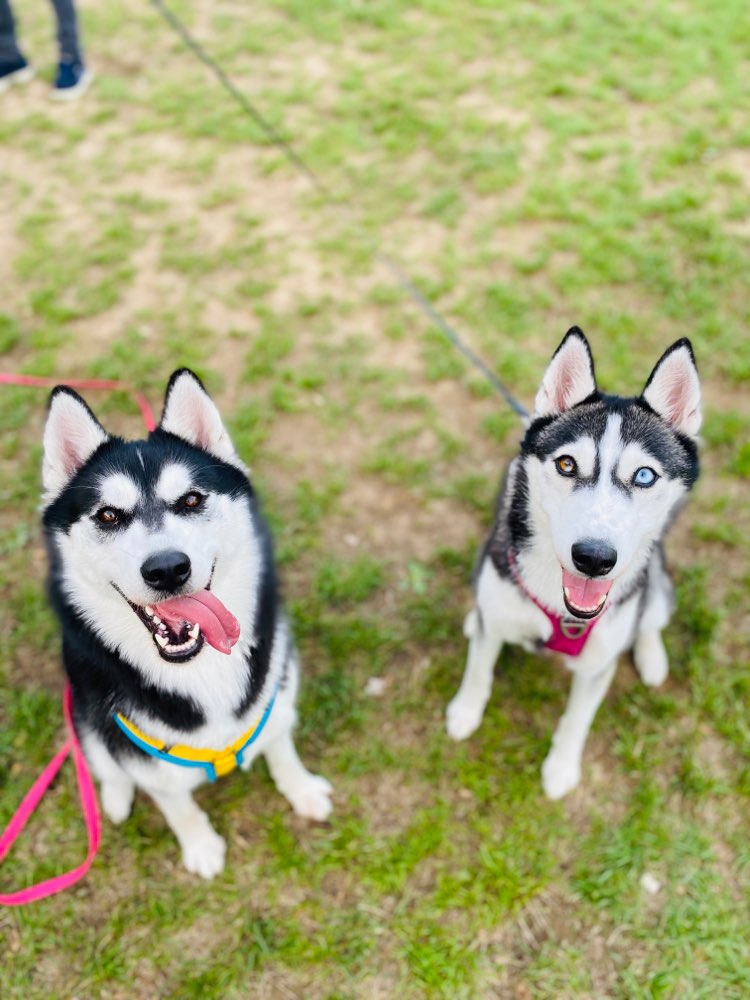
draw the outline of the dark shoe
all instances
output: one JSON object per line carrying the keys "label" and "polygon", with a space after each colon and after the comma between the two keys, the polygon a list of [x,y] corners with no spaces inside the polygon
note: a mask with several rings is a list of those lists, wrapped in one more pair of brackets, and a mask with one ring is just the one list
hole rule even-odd
{"label": "dark shoe", "polygon": [[52,93],[53,100],[74,100],[86,91],[93,78],[93,73],[85,67],[80,59],[74,60],[64,60],[59,63],[57,74]]}
{"label": "dark shoe", "polygon": [[16,60],[4,62],[0,62],[0,94],[8,89],[13,85],[26,83],[32,79],[34,75],[34,71],[25,58],[20,56]]}

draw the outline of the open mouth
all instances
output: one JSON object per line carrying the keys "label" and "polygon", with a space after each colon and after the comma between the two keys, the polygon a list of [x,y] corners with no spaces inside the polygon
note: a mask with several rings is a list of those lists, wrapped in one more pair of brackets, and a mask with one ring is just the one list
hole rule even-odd
{"label": "open mouth", "polygon": [[239,637],[240,629],[238,621],[209,590],[205,589],[186,596],[182,596],[149,605],[141,606],[125,598],[140,620],[151,634],[160,656],[170,662],[185,662],[198,654],[206,642],[220,652],[228,655]]}
{"label": "open mouth", "polygon": [[568,611],[577,618],[588,620],[596,618],[604,609],[609,591],[614,581],[578,576],[563,569],[563,592],[564,602]]}

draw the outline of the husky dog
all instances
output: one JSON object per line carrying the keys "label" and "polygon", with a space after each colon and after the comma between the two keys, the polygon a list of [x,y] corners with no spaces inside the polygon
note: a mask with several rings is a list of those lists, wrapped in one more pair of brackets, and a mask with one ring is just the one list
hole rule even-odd
{"label": "husky dog", "polygon": [[632,647],[636,666],[645,684],[658,686],[667,678],[668,664],[660,633],[668,621],[674,603],[672,587],[664,565],[662,538],[677,509],[698,477],[697,436],[701,421],[699,381],[690,343],[686,338],[674,343],[659,360],[640,396],[627,399],[598,391],[590,349],[582,330],[570,328],[546,370],[520,451],[510,464],[499,497],[494,525],[480,555],[475,582],[475,604],[463,628],[470,644],[462,686],[447,708],[447,731],[454,740],[463,740],[478,728],[489,698],[495,661],[503,643],[514,642],[531,649],[541,645],[564,654],[565,664],[573,674],[571,695],[542,768],[542,783],[548,798],[559,799],[579,784],[584,743],[595,714],[611,683],[619,654]]}
{"label": "husky dog", "polygon": [[103,811],[117,824],[129,815],[136,786],[151,795],[176,835],[188,870],[208,879],[223,870],[226,844],[191,797],[194,788],[264,754],[276,785],[298,814],[322,821],[331,812],[330,783],[303,768],[292,741],[299,667],[290,628],[281,610],[271,542],[252,487],[215,406],[194,373],[181,368],[169,379],[160,426],[145,440],[129,441],[108,435],[83,400],[65,385],[53,390],[44,436],[43,519],[50,554],[50,597],[62,625],[64,665],[72,687],[74,720],[85,754],[100,783]]}

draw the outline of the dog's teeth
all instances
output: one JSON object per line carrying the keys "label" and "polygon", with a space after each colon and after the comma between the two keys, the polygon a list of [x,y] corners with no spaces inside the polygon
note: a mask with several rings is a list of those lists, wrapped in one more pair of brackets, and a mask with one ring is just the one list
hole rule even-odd
{"label": "dog's teeth", "polygon": [[153,619],[153,623],[157,625],[161,625],[162,624],[162,620],[158,617],[154,615],[152,621]]}
{"label": "dog's teeth", "polygon": [[188,635],[195,641],[197,641],[200,630],[199,623],[195,623],[191,629],[189,630]]}
{"label": "dog's teeth", "polygon": [[154,637],[156,641],[160,646],[160,647],[164,649],[168,646],[168,641],[166,637],[161,635],[157,633]]}
{"label": "dog's teeth", "polygon": [[145,606],[144,609],[145,613],[149,616],[153,616],[153,608],[150,606]]}

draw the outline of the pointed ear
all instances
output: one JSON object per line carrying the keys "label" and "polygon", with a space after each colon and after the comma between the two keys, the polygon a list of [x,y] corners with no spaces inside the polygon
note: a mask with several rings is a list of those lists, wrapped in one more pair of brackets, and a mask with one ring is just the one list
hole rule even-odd
{"label": "pointed ear", "polygon": [[205,450],[216,457],[245,471],[245,467],[236,452],[215,405],[205,390],[199,378],[189,369],[184,368],[174,372],[168,383],[160,428],[181,438],[194,446]]}
{"label": "pointed ear", "polygon": [[641,396],[652,409],[677,431],[691,437],[697,436],[702,421],[700,387],[696,365],[690,341],[683,337],[667,350],[652,371]]}
{"label": "pointed ear", "polygon": [[67,386],[58,386],[51,394],[48,415],[43,437],[44,451],[42,474],[45,504],[50,503],[62,490],[72,477],[104,442],[108,441],[108,436],[90,409],[81,397]]}
{"label": "pointed ear", "polygon": [[554,416],[561,413],[587,398],[597,391],[593,361],[587,340],[580,328],[574,326],[567,333],[554,355],[546,371],[536,398],[534,417]]}

